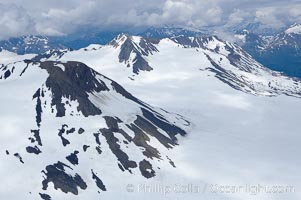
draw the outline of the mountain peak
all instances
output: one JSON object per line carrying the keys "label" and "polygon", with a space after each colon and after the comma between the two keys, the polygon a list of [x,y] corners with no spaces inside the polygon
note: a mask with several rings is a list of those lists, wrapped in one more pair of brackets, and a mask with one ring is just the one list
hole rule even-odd
{"label": "mountain peak", "polygon": [[[136,98],[116,82],[95,71],[84,63],[73,61],[66,62],[52,61],[37,61],[27,60],[21,62],[0,66],[0,83],[4,83],[12,92],[5,95],[12,98],[23,87],[28,88],[24,94],[17,97],[16,109],[11,109],[11,113],[27,121],[18,126],[28,134],[20,135],[18,131],[11,130],[11,138],[24,137],[24,143],[15,143],[4,147],[12,151],[19,151],[14,154],[23,165],[11,165],[19,169],[30,167],[31,176],[35,177],[35,184],[40,184],[42,191],[48,193],[58,189],[65,193],[70,193],[77,195],[87,189],[97,186],[101,191],[112,190],[109,180],[101,180],[105,166],[94,163],[110,163],[110,173],[141,175],[147,179],[155,177],[159,168],[155,167],[164,162],[169,163],[171,167],[175,167],[173,162],[166,152],[178,145],[178,138],[186,135],[191,126],[183,117],[149,105]],[[34,191],[30,188],[27,189],[36,195],[41,190],[36,186]],[[31,77],[35,77],[34,84],[27,79]],[[18,112],[24,108],[30,108],[27,112]],[[5,98],[1,100],[1,105],[4,105]],[[45,155],[47,159],[40,158]]]}
{"label": "mountain peak", "polygon": [[119,34],[108,44],[112,45],[117,48],[118,47],[122,45],[130,36],[124,33],[121,33]]}
{"label": "mountain peak", "polygon": [[285,32],[287,34],[301,34],[301,24],[298,24],[296,23],[289,27]]}
{"label": "mountain peak", "polygon": [[141,71],[148,71],[152,70],[152,68],[145,59],[144,57],[154,53],[152,52],[158,52],[158,50],[155,45],[159,43],[159,40],[151,39],[144,38],[139,36],[133,36],[125,34],[121,33],[123,34],[120,34],[113,40],[108,44],[112,45],[114,48],[118,48],[120,49],[119,56],[119,62],[121,63],[125,63],[128,67],[132,67],[135,74],[138,74],[140,70]]}

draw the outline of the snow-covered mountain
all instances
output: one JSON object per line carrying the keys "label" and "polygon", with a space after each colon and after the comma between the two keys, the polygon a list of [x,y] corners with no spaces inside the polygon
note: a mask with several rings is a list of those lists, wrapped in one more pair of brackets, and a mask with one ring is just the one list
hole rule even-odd
{"label": "snow-covered mountain", "polygon": [[[272,194],[261,192],[252,195],[247,193],[229,193],[213,192],[211,185],[222,184],[242,185],[249,184],[276,185],[274,184],[300,186],[299,177],[300,162],[297,158],[300,152],[298,123],[301,116],[297,110],[301,105],[301,81],[271,70],[260,64],[236,44],[224,41],[215,36],[186,37],[180,36],[156,40],[135,36],[120,34],[107,45],[92,44],[79,50],[52,50],[40,55],[28,54],[21,56],[5,51],[0,53],[1,66],[0,71],[0,91],[3,96],[0,100],[0,120],[3,124],[0,151],[0,175],[5,182],[0,188],[0,198],[55,199],[115,199],[121,196],[125,199],[177,199],[277,199],[298,199],[301,193]],[[21,187],[17,184],[22,181],[27,183]]]}
{"label": "snow-covered mountain", "polygon": [[158,50],[155,46],[159,41],[160,40],[150,39],[146,39],[139,37],[135,36],[131,36],[124,34],[120,34],[114,40],[109,43],[110,46],[112,46],[120,51],[118,56],[120,64],[121,63],[122,63],[126,64],[128,68],[129,67],[133,69],[133,73],[138,74],[140,70],[141,71],[149,71],[153,69],[148,63],[145,58],[146,57],[150,55],[154,52],[158,52]]}
{"label": "snow-covered mountain", "polygon": [[296,23],[294,24],[286,30],[285,31],[286,34],[301,34],[301,24],[298,24]]}
{"label": "snow-covered mountain", "polygon": [[143,37],[146,38],[151,38],[158,39],[169,38],[178,36],[193,37],[204,35],[204,33],[205,31],[198,30],[186,28],[176,27],[164,26],[162,27],[153,27],[149,28],[143,32],[138,34],[138,35]]}
{"label": "snow-covered mountain", "polygon": [[63,45],[58,43],[52,42],[48,37],[40,36],[30,35],[28,36],[23,36],[16,38],[11,38],[7,40],[0,41],[0,49],[1,51],[5,50],[19,54],[32,54],[32,53],[36,54],[43,53],[49,50],[57,49],[63,49],[67,48]]}
{"label": "snow-covered mountain", "polygon": [[[31,54],[29,53],[41,54],[51,50],[72,49],[77,50],[85,47],[91,44],[98,44],[105,45],[109,43],[120,34],[120,32],[108,31],[104,31],[87,29],[83,29],[83,30],[75,33],[61,36],[56,36],[48,37],[36,35],[28,35],[19,37],[11,38],[4,40],[0,41],[0,49],[9,51],[14,52],[18,54]],[[173,27],[167,26],[162,27],[152,27],[147,29],[142,32],[136,33],[137,35],[142,36],[146,38],[159,39],[165,38],[169,38],[182,35],[187,37],[190,36],[199,36],[204,34],[199,30],[194,30],[186,28]],[[130,35],[133,31],[129,31]]]}
{"label": "snow-covered mountain", "polygon": [[[165,151],[172,148],[178,144],[178,139],[186,135],[190,128],[190,123],[180,115],[169,113],[164,110],[152,107],[136,98],[115,82],[91,69],[83,63],[71,61],[67,62],[27,60],[2,65],[0,69],[0,90],[6,97],[1,99],[1,122],[6,121],[3,116],[15,116],[17,129],[4,129],[5,134],[1,136],[1,151],[6,151],[6,157],[1,159],[2,163],[7,163],[0,168],[8,167],[12,170],[19,171],[24,178],[28,172],[33,179],[17,193],[12,195],[17,199],[22,191],[31,199],[37,199],[39,195],[43,199],[50,197],[57,199],[56,194],[52,195],[55,190],[59,190],[64,193],[76,195],[86,190],[105,191],[111,189],[102,177],[104,173],[120,174],[127,173],[148,178],[155,177],[161,163],[168,162],[172,168],[175,164]],[[9,109],[2,105],[8,105],[8,102],[15,107]],[[1,170],[1,177],[5,176],[5,171]],[[17,175],[10,175],[12,179]],[[32,188],[32,184],[37,186]],[[22,130],[23,134],[18,133]]]}
{"label": "snow-covered mountain", "polygon": [[291,76],[297,77],[301,78],[301,40],[300,25],[294,24],[284,31],[271,36],[265,36],[256,34],[252,32],[246,31],[239,32],[235,35],[244,50],[251,54],[258,61],[271,69],[286,73]]}
{"label": "snow-covered mountain", "polygon": [[[166,57],[166,69],[170,63],[181,63],[182,59],[187,60],[187,64],[182,65],[184,69],[186,65],[200,65],[192,69],[200,71],[199,74],[205,73],[238,90],[256,95],[263,95],[272,96],[282,94],[290,95],[300,97],[300,81],[296,79],[290,78],[285,76],[280,73],[267,69],[256,61],[236,44],[225,42],[214,36],[190,37],[178,36],[170,39],[152,40],[137,36],[130,36],[121,34],[109,44],[104,46],[86,48],[75,51],[68,52],[56,60],[74,60],[86,63],[95,67],[96,72],[101,70],[101,66],[112,66],[116,70],[125,71],[120,76],[128,77],[132,80],[142,71],[156,71],[165,62],[159,63],[155,62],[160,57]],[[179,55],[179,57],[173,57],[170,60],[170,55]],[[120,79],[119,75],[116,80]],[[113,69],[109,68],[110,72]]]}

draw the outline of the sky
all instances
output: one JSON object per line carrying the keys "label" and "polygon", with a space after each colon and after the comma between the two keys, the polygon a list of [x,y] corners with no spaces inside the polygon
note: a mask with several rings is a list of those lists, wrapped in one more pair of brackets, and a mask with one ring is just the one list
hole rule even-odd
{"label": "sky", "polygon": [[28,34],[36,34],[52,36],[66,35],[80,30],[84,27],[90,27],[104,30],[130,28],[153,26],[170,25],[198,28],[213,27],[217,29],[223,29],[249,23],[260,23],[262,27],[267,28],[277,29],[285,27],[293,23],[301,23],[301,0],[195,0],[95,0],[45,0],[41,1],[35,0],[0,0],[0,26],[2,31],[0,33],[0,39]]}

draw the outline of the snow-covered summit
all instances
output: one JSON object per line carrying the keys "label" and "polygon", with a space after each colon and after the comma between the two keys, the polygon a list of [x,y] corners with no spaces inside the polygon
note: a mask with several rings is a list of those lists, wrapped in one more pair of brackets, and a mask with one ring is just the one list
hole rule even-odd
{"label": "snow-covered summit", "polygon": [[[8,167],[17,171],[24,171],[25,175],[18,177],[9,177],[16,181],[21,178],[29,179],[26,174],[30,174],[32,182],[25,185],[20,190],[30,193],[34,199],[47,195],[55,198],[58,194],[61,198],[63,194],[54,191],[59,190],[63,193],[77,195],[86,191],[90,194],[113,189],[111,183],[107,178],[103,179],[102,174],[108,174],[120,176],[124,173],[135,176],[141,176],[148,179],[156,176],[160,163],[167,163],[172,169],[176,165],[166,152],[178,145],[178,139],[187,134],[190,129],[190,123],[181,116],[149,105],[136,98],[116,82],[98,73],[83,63],[71,61],[67,62],[28,60],[0,66],[0,90],[6,96],[0,102],[2,112],[7,113],[3,105],[15,105],[10,110],[10,115],[14,115],[16,119],[22,119],[23,123],[17,124],[18,129],[9,131],[9,135],[1,146],[1,151],[7,151],[6,159],[1,161],[6,164],[1,166],[0,174],[3,178],[3,168]],[[22,129],[22,136],[18,133]],[[25,171],[28,167],[31,171]],[[18,142],[14,141],[18,137]]]}
{"label": "snow-covered summit", "polygon": [[145,58],[145,57],[150,55],[154,52],[158,52],[158,50],[155,45],[158,44],[159,40],[149,39],[144,38],[139,36],[132,36],[124,34],[120,34],[113,40],[108,44],[112,46],[120,51],[119,56],[119,61],[120,63],[124,63],[129,67],[133,68],[133,72],[138,75],[139,71],[148,71],[152,70],[152,68],[149,64]]}
{"label": "snow-covered summit", "polygon": [[293,25],[284,32],[287,34],[301,34],[301,24],[295,24]]}

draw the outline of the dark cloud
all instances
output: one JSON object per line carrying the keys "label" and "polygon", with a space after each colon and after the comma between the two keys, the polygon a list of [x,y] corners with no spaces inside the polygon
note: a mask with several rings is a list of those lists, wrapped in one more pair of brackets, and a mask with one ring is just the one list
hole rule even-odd
{"label": "dark cloud", "polygon": [[280,28],[295,22],[301,22],[301,1],[297,0],[235,0],[156,0],[149,1],[143,0],[54,0],[50,1],[22,0],[1,0],[0,9],[0,25],[6,29],[0,33],[1,38],[23,34],[34,33],[48,35],[61,35],[73,32],[84,26],[90,26],[104,29],[112,27],[131,27],[148,26],[172,24],[197,28],[208,27],[229,27],[252,22],[259,22],[264,26],[270,28]]}

